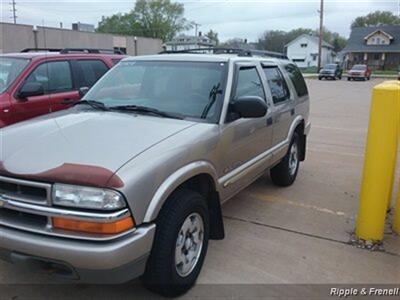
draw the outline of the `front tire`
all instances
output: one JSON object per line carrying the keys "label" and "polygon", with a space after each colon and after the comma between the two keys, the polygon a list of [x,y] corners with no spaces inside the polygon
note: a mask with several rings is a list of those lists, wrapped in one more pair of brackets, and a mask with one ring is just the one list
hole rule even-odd
{"label": "front tire", "polygon": [[151,253],[147,264],[145,273],[142,278],[147,288],[155,292],[168,297],[181,295],[188,291],[194,284],[201,270],[208,247],[209,233],[209,217],[206,201],[202,195],[190,190],[183,189],[175,192],[167,201],[165,205],[162,209],[156,222],[156,233]]}
{"label": "front tire", "polygon": [[278,186],[286,187],[292,185],[296,179],[299,167],[300,159],[299,153],[300,147],[300,139],[299,135],[296,131],[294,134],[287,153],[280,163],[274,167],[270,171],[270,175],[273,183]]}

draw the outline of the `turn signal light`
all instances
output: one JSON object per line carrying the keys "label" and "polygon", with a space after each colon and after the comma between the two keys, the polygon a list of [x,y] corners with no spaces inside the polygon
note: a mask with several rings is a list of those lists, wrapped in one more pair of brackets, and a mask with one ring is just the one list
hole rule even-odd
{"label": "turn signal light", "polygon": [[56,217],[52,218],[53,227],[59,229],[75,231],[88,233],[109,234],[116,234],[121,233],[130,229],[134,227],[135,225],[132,217],[127,217],[123,219],[117,221],[106,223],[91,222],[75,220]]}

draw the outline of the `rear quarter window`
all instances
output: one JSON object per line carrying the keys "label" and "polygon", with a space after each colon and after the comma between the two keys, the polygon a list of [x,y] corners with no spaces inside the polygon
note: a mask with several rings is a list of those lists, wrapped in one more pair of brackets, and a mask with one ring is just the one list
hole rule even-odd
{"label": "rear quarter window", "polygon": [[296,90],[297,95],[300,97],[307,95],[308,95],[308,91],[307,86],[301,72],[298,67],[293,64],[289,64],[285,66],[285,70],[286,70],[289,76],[289,77],[293,84]]}

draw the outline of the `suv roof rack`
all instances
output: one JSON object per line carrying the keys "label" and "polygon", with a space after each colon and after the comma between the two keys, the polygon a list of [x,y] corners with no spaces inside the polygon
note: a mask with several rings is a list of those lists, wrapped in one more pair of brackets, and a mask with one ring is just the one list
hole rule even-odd
{"label": "suv roof rack", "polygon": [[108,49],[88,48],[62,48],[64,49],[58,48],[26,48],[22,50],[21,49],[21,53],[34,52],[41,52],[45,51],[50,52],[58,52],[61,54],[81,53],[100,54],[118,54],[122,55],[125,54],[121,51],[116,49]]}
{"label": "suv roof rack", "polygon": [[116,49],[109,49],[91,48],[65,48],[61,50],[60,53],[65,54],[77,52],[89,53],[94,54],[101,54],[99,53],[108,54],[125,54],[121,51]]}
{"label": "suv roof rack", "polygon": [[238,56],[247,57],[258,56],[267,57],[271,57],[283,59],[289,59],[286,55],[282,53],[269,51],[259,50],[255,50],[235,48],[197,48],[199,49],[176,50],[163,51],[158,54],[173,54],[186,53],[201,54],[205,54],[210,52],[213,54],[237,54]]}
{"label": "suv roof rack", "polygon": [[43,51],[52,52],[59,52],[63,49],[57,48],[26,48],[20,51],[21,53],[36,52],[45,52]]}

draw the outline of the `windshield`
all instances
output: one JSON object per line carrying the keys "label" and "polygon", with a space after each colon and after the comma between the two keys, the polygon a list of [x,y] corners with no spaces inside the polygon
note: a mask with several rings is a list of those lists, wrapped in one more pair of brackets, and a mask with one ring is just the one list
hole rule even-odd
{"label": "windshield", "polygon": [[327,64],[325,67],[325,69],[336,69],[336,65],[334,64]]}
{"label": "windshield", "polygon": [[14,58],[6,57],[0,57],[0,93],[2,93],[7,90],[7,89],[14,81],[19,75],[27,65],[30,61],[27,59]]}
{"label": "windshield", "polygon": [[352,70],[365,70],[366,68],[366,66],[364,65],[356,65],[354,66],[353,66]]}
{"label": "windshield", "polygon": [[168,113],[177,114],[184,117],[204,119],[211,122],[218,122],[222,103],[222,96],[225,74],[225,63],[161,61],[126,61],[119,64],[106,74],[85,96],[82,100],[91,100],[98,101],[104,104],[106,108],[119,108],[123,106],[136,106],[145,107]]}

